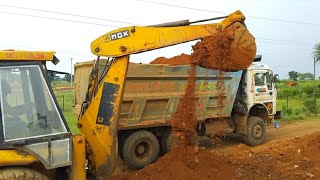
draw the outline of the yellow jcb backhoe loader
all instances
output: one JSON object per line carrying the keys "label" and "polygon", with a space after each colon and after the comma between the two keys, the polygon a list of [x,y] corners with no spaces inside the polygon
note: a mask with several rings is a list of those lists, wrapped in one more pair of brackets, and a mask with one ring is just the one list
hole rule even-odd
{"label": "yellow jcb backhoe loader", "polygon": [[[189,25],[193,22],[181,21],[145,27],[132,26],[118,29],[110,32],[96,39],[91,45],[92,53],[98,56],[97,62],[100,56],[107,56],[111,63],[104,69],[99,69],[95,66],[91,74],[87,95],[78,120],[77,126],[82,133],[78,135],[72,135],[50,85],[47,74],[46,61],[59,62],[52,52],[28,51],[0,51],[0,102],[1,106],[0,135],[0,179],[73,179],[77,180],[92,179],[109,179],[114,169],[117,156],[117,125],[129,59],[129,55],[208,37],[214,34],[227,29],[232,29],[234,37],[234,45],[239,46],[239,50],[251,49],[254,54],[256,47],[254,37],[249,33],[244,24],[245,17],[240,11],[236,12],[226,17],[222,22],[214,24]],[[102,76],[98,78],[98,71],[102,71]]]}

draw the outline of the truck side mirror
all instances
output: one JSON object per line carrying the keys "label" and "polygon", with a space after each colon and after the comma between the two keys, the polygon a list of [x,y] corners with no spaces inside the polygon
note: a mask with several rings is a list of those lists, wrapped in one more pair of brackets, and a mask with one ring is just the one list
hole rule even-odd
{"label": "truck side mirror", "polygon": [[276,73],[273,77],[273,81],[276,83],[280,81],[279,75],[277,74]]}

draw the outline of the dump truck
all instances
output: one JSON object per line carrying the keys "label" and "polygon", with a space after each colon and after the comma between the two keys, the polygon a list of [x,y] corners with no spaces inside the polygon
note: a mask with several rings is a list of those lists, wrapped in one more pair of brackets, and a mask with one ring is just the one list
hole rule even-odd
{"label": "dump truck", "polygon": [[[151,64],[129,63],[128,70],[118,125],[119,145],[119,151],[124,161],[130,168],[135,169],[140,168],[151,162],[155,161],[161,152],[168,152],[171,146],[170,129],[170,125],[168,121],[176,111],[179,101],[185,93],[188,75],[189,65],[174,66],[157,64]],[[222,78],[217,70],[214,70],[197,67],[196,87],[197,101],[197,109],[196,114],[198,122],[198,126],[197,131],[199,136],[211,136],[231,133],[235,133],[243,135],[246,143],[253,146],[260,144],[264,141],[266,133],[266,125],[272,121],[276,112],[276,99],[277,93],[275,85],[273,72],[268,66],[260,62],[262,56],[257,56],[254,63],[245,70],[233,72],[222,72]],[[75,64],[75,110],[75,114],[78,115],[80,110],[81,105],[85,98],[88,83],[87,79],[93,66],[94,61],[88,61]],[[219,80],[223,81],[223,96],[217,89],[217,83]],[[101,60],[100,69],[106,68],[103,66],[108,65],[107,60]],[[223,103],[218,105],[218,98],[222,98]],[[146,161],[141,161],[140,157],[144,157]]]}
{"label": "dump truck", "polygon": [[[240,10],[219,19],[224,19],[218,23],[190,25],[194,22],[176,22],[147,27],[141,26],[133,26],[121,28],[107,33],[99,37],[91,43],[91,52],[97,56],[97,60],[90,74],[86,96],[81,106],[78,120],[76,124],[81,133],[77,135],[73,135],[56,99],[47,75],[47,61],[56,64],[58,60],[53,51],[48,52],[38,51],[0,51],[0,102],[1,106],[0,135],[0,179],[74,179],[78,180],[91,179],[109,179],[115,167],[118,154],[118,140],[124,145],[121,149],[130,150],[138,144],[137,151],[125,151],[135,155],[131,156],[125,153],[120,154],[129,162],[130,158],[137,162],[147,163],[158,158],[159,146],[157,139],[163,131],[156,132],[155,129],[145,127],[143,132],[132,127],[132,131],[120,134],[118,128],[125,128],[121,124],[129,122],[130,118],[136,121],[140,119],[139,114],[144,100],[134,102],[135,92],[126,104],[122,103],[129,61],[129,55],[157,49],[207,37],[228,30],[233,38],[233,45],[241,52],[250,49],[251,55],[255,54],[256,46],[254,38],[247,29],[244,23],[245,17]],[[163,106],[166,101],[151,98],[151,104],[144,106],[144,110],[158,106],[158,100]],[[103,69],[99,69],[100,61],[104,57],[108,60]],[[149,111],[148,117],[154,116],[153,111]],[[260,109],[265,105],[259,105],[256,114]],[[133,110],[129,110],[134,101]],[[120,116],[121,109],[125,113]],[[169,105],[175,105],[175,100]],[[164,112],[171,112],[171,106],[169,110]],[[264,123],[258,127],[264,127]],[[119,123],[120,118],[124,120]]]}

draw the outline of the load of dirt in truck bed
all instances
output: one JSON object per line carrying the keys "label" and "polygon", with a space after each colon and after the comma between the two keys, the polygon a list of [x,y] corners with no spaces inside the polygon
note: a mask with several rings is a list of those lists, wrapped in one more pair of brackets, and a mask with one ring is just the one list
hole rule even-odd
{"label": "load of dirt in truck bed", "polygon": [[191,63],[191,56],[187,54],[182,53],[181,55],[175,56],[171,58],[159,57],[154,60],[151,62],[149,63],[152,64],[166,64],[174,66],[183,65],[187,65]]}
{"label": "load of dirt in truck bed", "polygon": [[297,137],[290,139],[275,140],[256,147],[251,147],[241,144],[233,147],[227,151],[212,149],[211,150],[199,148],[199,151],[191,148],[185,149],[174,149],[169,153],[161,158],[156,162],[147,166],[142,170],[118,174],[113,176],[113,179],[127,179],[131,180],[140,179],[151,179],[155,180],[168,179],[253,179],[320,179],[320,169],[318,165],[320,162],[320,132],[302,137]]}

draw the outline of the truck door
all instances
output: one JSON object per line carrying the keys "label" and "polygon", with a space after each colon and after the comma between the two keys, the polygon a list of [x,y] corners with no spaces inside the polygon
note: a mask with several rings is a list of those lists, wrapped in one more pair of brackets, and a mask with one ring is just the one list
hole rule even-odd
{"label": "truck door", "polygon": [[254,72],[254,80],[255,86],[254,90],[255,98],[255,103],[260,103],[265,105],[269,111],[269,115],[277,113],[276,112],[276,99],[277,93],[275,90],[275,88],[273,80],[273,75],[271,71],[267,70],[260,70]]}

